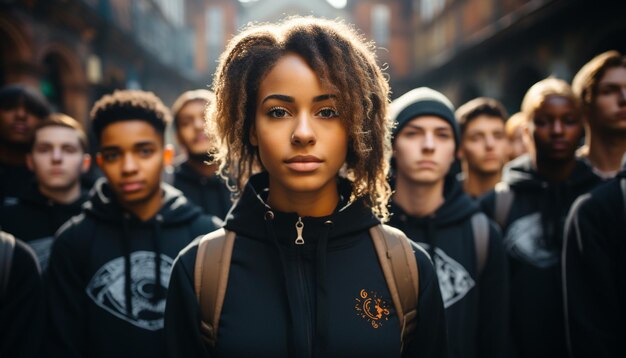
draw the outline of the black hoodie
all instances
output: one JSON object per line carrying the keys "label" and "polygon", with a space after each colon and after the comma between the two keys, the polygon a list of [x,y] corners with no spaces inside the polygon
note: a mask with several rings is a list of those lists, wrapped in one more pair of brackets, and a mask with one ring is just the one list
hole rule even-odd
{"label": "black hoodie", "polygon": [[616,178],[578,199],[572,206],[565,235],[566,241],[563,248],[567,319],[572,357],[582,358],[587,357],[607,358],[612,357],[626,357],[626,309],[623,305],[626,301],[626,205],[625,194],[621,186],[626,180],[626,171],[622,171]]}
{"label": "black hoodie", "polygon": [[82,204],[87,200],[87,192],[81,192],[80,198],[69,204],[61,204],[53,201],[42,194],[39,190],[35,182],[20,196],[17,204],[0,208],[0,225],[3,229],[29,244],[36,254],[42,269],[46,269],[51,247],[55,232],[70,218],[80,213]]}
{"label": "black hoodie", "polygon": [[[251,178],[240,199],[229,215],[225,227],[237,234],[234,246],[227,289],[215,349],[208,349],[201,338],[199,318],[199,307],[194,291],[194,267],[197,250],[197,241],[185,249],[175,262],[166,309],[166,340],[169,357],[255,356],[274,357],[378,356],[383,357],[400,356],[400,328],[368,229],[380,223],[361,199],[347,204],[351,189],[347,181],[340,181],[341,201],[334,213],[326,217],[302,217],[304,245],[295,245],[297,214],[273,211],[264,201],[267,195],[268,174],[260,174]],[[415,254],[419,271],[419,300],[417,329],[405,347],[406,356],[446,357],[445,321],[440,293],[433,267],[426,253],[416,247]],[[364,303],[374,299],[380,312]]]}
{"label": "black hoodie", "polygon": [[[566,357],[564,313],[561,284],[561,254],[563,229],[566,216],[570,206],[577,197],[591,190],[600,180],[587,165],[580,161],[576,162],[575,168],[569,178],[562,182],[550,182],[543,178],[532,166],[530,156],[524,155],[508,164],[504,170],[503,179],[514,193],[514,199],[503,229],[504,245],[509,258],[512,340],[519,357]],[[481,205],[488,216],[494,219],[495,201],[496,193],[492,191],[481,198]]]}
{"label": "black hoodie", "polygon": [[0,163],[0,207],[13,205],[17,203],[20,197],[36,179],[34,173],[28,169],[26,165],[20,165],[18,166]]}
{"label": "black hoodie", "polygon": [[[0,287],[0,357],[6,358],[19,357],[40,357],[39,349],[42,338],[44,300],[43,299],[43,288],[36,256],[32,250],[24,243],[19,240],[15,240],[15,246],[13,250],[12,263],[5,293],[3,297]],[[3,231],[0,235],[7,235]]]}
{"label": "black hoodie", "polygon": [[201,207],[205,214],[214,215],[223,220],[232,205],[230,198],[231,193],[221,178],[216,175],[209,177],[198,174],[186,161],[175,167],[174,181],[173,185],[178,189],[193,203]]}
{"label": "black hoodie", "polygon": [[122,209],[114,198],[105,180],[96,183],[94,193],[85,206],[84,212],[68,221],[59,231],[52,248],[46,280],[49,321],[47,336],[47,352],[53,356],[74,357],[160,357],[164,355],[162,333],[166,293],[173,260],[182,248],[189,244],[195,237],[215,229],[213,218],[202,215],[200,209],[188,203],[179,191],[166,184],[162,184],[163,204],[158,213],[148,221],[142,221]]}
{"label": "black hoodie", "polygon": [[391,209],[392,215],[389,225],[399,228],[410,238],[427,249],[433,259],[436,268],[446,313],[450,351],[450,357],[482,358],[506,356],[505,352],[508,335],[508,276],[506,270],[506,257],[500,234],[494,223],[490,223],[489,228],[488,254],[482,272],[478,273],[477,257],[471,220],[472,216],[480,211],[478,204],[464,193],[459,182],[451,176],[447,176],[444,188],[444,202],[432,215],[425,217],[416,217],[408,215],[396,204],[392,201]]}

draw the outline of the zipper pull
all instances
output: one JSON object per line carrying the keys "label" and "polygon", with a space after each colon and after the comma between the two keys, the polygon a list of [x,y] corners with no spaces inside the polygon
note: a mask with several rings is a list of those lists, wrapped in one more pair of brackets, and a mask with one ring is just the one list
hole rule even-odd
{"label": "zipper pull", "polygon": [[297,233],[297,237],[295,240],[295,244],[298,245],[303,245],[305,242],[303,237],[302,236],[304,225],[302,221],[301,217],[299,217],[298,220],[295,225]]}

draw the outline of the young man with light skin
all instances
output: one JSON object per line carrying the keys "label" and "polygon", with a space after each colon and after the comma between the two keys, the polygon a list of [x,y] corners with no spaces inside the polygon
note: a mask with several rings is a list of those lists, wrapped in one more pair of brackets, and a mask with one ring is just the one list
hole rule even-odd
{"label": "young man with light skin", "polygon": [[593,168],[595,173],[604,179],[612,178],[621,169],[621,159],[626,150],[626,56],[616,51],[608,51],[597,56],[582,67],[573,79],[572,88],[581,101],[586,130],[586,143],[579,153]]}
{"label": "young man with light skin", "polygon": [[509,156],[509,160],[512,160],[528,152],[528,144],[525,140],[524,133],[524,128],[527,121],[525,115],[521,112],[517,112],[510,117],[507,121],[505,126],[505,130],[507,138],[509,142],[510,151]]}
{"label": "young man with light skin", "polygon": [[[508,336],[508,303],[507,299],[508,275],[506,269],[505,253],[498,230],[480,211],[478,204],[463,192],[461,185],[449,171],[456,158],[460,139],[460,130],[454,115],[454,107],[444,95],[429,88],[422,87],[408,92],[391,103],[391,116],[396,123],[392,143],[396,190],[392,198],[390,210],[392,214],[389,224],[403,231],[409,238],[423,246],[429,251],[435,265],[446,312],[450,357],[506,357],[505,349]],[[473,228],[478,216],[482,221],[484,230],[479,233]],[[483,241],[486,253],[482,259],[476,248]],[[496,119],[502,128],[502,120]]]}
{"label": "young man with light skin", "polygon": [[493,189],[500,180],[503,166],[508,161],[510,148],[505,131],[505,125],[507,114],[503,106],[496,100],[489,98],[481,97],[470,101],[458,108],[455,114],[461,130],[461,140],[458,155],[462,162],[463,180],[463,188],[471,197],[476,198]]}
{"label": "young man with light skin", "polygon": [[152,92],[126,90],[107,95],[96,102],[91,112],[92,126],[98,141],[97,162],[105,176],[95,184],[92,195],[81,213],[66,223],[57,233],[50,257],[47,279],[48,327],[46,350],[51,356],[78,357],[90,356],[125,357],[149,356],[158,357],[164,355],[161,336],[166,293],[173,260],[181,249],[199,235],[216,227],[212,218],[204,215],[177,190],[161,181],[162,167],[172,159],[173,151],[165,145],[164,134],[170,112]]}
{"label": "young man with light skin", "polygon": [[172,109],[177,140],[186,153],[186,160],[176,165],[173,185],[184,193],[190,201],[202,208],[205,213],[224,219],[232,203],[230,199],[230,192],[222,179],[216,175],[219,163],[207,164],[213,160],[209,152],[214,144],[214,140],[208,136],[205,130],[205,110],[208,104],[213,101],[214,94],[207,90],[200,89],[183,93],[173,104]]}
{"label": "young man with light skin", "polygon": [[81,191],[80,178],[89,168],[91,160],[88,150],[87,137],[81,125],[74,119],[64,114],[56,113],[48,116],[35,126],[31,149],[26,158],[27,167],[35,174],[37,181],[20,196],[17,204],[0,209],[0,227],[31,245],[39,259],[41,266],[45,268],[53,236],[57,229],[71,217],[80,213],[82,204],[86,199],[86,193]]}
{"label": "young man with light skin", "polygon": [[33,178],[33,173],[26,167],[26,156],[29,151],[33,136],[33,131],[37,123],[50,113],[49,105],[43,96],[32,88],[17,83],[0,88],[0,206],[11,205],[17,203],[17,198],[30,184]]}

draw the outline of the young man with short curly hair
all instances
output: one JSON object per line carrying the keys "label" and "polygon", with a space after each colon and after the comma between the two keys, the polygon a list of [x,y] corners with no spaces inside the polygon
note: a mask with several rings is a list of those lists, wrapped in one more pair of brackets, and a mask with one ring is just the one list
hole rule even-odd
{"label": "young man with short curly hair", "polygon": [[67,222],[58,232],[51,253],[47,278],[47,292],[49,319],[46,352],[53,356],[76,357],[92,356],[115,357],[163,356],[162,335],[165,300],[171,268],[177,253],[197,236],[215,227],[212,218],[204,215],[177,190],[161,182],[161,171],[173,153],[164,144],[164,132],[170,117],[169,111],[152,92],[124,90],[105,96],[96,102],[91,112],[92,124],[98,143],[97,162],[105,176],[95,184],[94,193],[80,215]]}

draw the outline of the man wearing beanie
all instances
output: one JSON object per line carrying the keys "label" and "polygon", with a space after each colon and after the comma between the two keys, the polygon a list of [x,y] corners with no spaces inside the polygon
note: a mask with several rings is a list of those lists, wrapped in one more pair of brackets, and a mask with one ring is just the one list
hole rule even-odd
{"label": "man wearing beanie", "polygon": [[393,150],[392,167],[395,172],[395,191],[391,204],[392,216],[388,224],[404,231],[407,236],[424,247],[430,254],[436,268],[446,312],[451,357],[506,357],[508,334],[508,281],[504,250],[498,230],[480,210],[478,205],[465,193],[453,175],[448,174],[455,159],[461,133],[455,118],[453,105],[444,95],[429,88],[422,87],[408,92],[391,103],[391,115],[396,123],[392,141]]}
{"label": "man wearing beanie", "polygon": [[212,102],[213,93],[207,90],[201,89],[184,92],[172,105],[172,111],[174,118],[174,126],[178,142],[186,154],[186,160],[176,164],[173,185],[180,190],[193,203],[202,208],[205,214],[214,215],[223,220],[231,206],[230,192],[222,179],[215,174],[218,167],[218,163],[206,164],[212,159],[209,154],[213,141],[205,132],[205,124],[204,115],[206,107]]}

